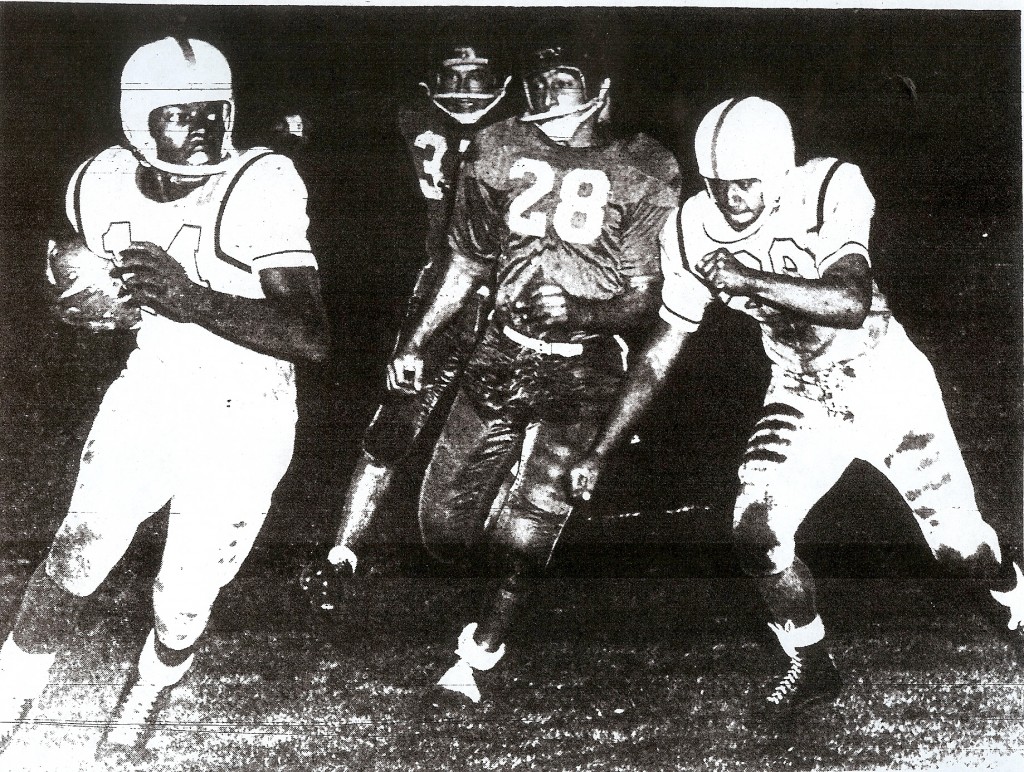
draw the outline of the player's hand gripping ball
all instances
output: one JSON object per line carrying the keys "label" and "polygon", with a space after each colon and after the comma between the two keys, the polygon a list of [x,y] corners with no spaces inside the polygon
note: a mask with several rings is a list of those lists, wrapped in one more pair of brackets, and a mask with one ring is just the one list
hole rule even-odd
{"label": "player's hand gripping ball", "polygon": [[49,242],[46,275],[53,290],[52,307],[59,320],[76,327],[97,331],[136,328],[141,320],[140,308],[132,301],[116,271],[114,261],[89,250],[79,235],[70,238]]}

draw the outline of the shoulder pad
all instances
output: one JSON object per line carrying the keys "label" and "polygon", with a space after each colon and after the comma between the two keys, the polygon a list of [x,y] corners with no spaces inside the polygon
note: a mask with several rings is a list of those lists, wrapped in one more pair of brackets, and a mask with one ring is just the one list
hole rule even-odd
{"label": "shoulder pad", "polygon": [[626,142],[625,149],[635,167],[642,172],[663,182],[678,190],[681,184],[681,175],[679,165],[673,153],[661,143],[648,135],[639,133]]}

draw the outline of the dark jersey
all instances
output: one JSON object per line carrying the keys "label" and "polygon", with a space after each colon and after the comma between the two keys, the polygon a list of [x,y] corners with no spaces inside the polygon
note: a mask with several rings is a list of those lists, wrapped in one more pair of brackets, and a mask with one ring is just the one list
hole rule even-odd
{"label": "dark jersey", "polygon": [[497,289],[496,306],[500,315],[535,282],[556,283],[571,296],[604,301],[624,293],[634,281],[660,276],[658,235],[670,212],[678,204],[680,178],[677,161],[665,147],[643,134],[584,149],[555,144],[534,125],[512,118],[479,132],[462,167],[448,241],[454,253],[492,266]]}
{"label": "dark jersey", "polygon": [[442,111],[428,98],[423,97],[398,111],[398,127],[408,149],[408,155],[418,182],[418,188],[426,204],[428,223],[426,247],[428,262],[447,253],[446,234],[460,165],[473,137],[487,122],[486,116],[481,123],[464,127]]}

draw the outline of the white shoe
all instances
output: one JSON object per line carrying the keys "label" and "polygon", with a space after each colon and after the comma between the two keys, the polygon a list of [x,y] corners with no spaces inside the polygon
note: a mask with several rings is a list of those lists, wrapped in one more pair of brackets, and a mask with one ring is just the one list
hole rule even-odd
{"label": "white shoe", "polygon": [[0,750],[5,746],[16,731],[24,722],[33,703],[42,693],[48,683],[50,670],[55,660],[55,654],[45,653],[34,653],[23,650],[15,643],[12,636],[8,636],[0,649]]}
{"label": "white shoe", "polygon": [[122,694],[100,745],[142,749],[154,728],[154,720],[158,712],[160,698],[182,679],[193,663],[194,654],[176,666],[167,666],[160,661],[155,650],[155,631],[151,630],[140,654],[137,670],[133,680]]}
{"label": "white shoe", "polygon": [[460,659],[441,677],[437,685],[447,690],[461,694],[476,704],[481,701],[481,694],[475,680],[473,668],[464,659]]}
{"label": "white shoe", "polygon": [[463,695],[475,703],[480,703],[481,695],[473,671],[489,671],[501,660],[505,652],[504,644],[491,653],[475,641],[474,637],[477,627],[477,623],[471,623],[465,627],[459,637],[456,653],[459,658],[453,666],[449,668],[437,683],[440,687]]}
{"label": "white shoe", "polygon": [[1012,590],[1001,592],[993,590],[989,592],[995,600],[1010,610],[1010,616],[1007,627],[1011,630],[1019,629],[1024,633],[1024,574],[1017,563],[1013,563],[1013,567],[1016,578],[1016,585]]}

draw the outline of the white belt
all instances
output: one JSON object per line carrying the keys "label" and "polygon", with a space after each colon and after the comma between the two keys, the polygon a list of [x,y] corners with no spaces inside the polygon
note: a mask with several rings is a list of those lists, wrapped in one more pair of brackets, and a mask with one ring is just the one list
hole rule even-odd
{"label": "white belt", "polygon": [[583,344],[578,343],[551,342],[529,337],[508,326],[504,326],[501,331],[512,341],[525,348],[547,355],[557,355],[565,357],[571,357],[580,356],[584,350]]}

